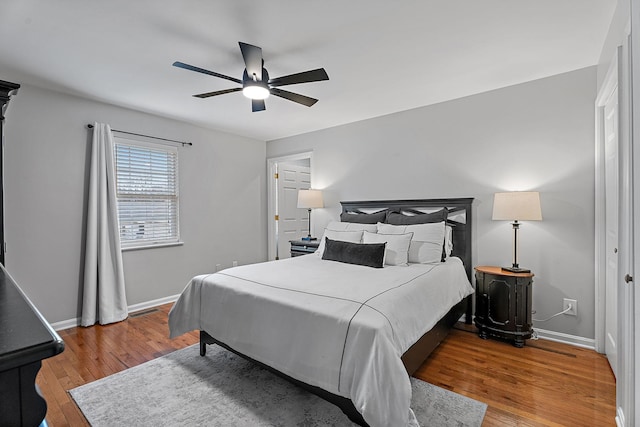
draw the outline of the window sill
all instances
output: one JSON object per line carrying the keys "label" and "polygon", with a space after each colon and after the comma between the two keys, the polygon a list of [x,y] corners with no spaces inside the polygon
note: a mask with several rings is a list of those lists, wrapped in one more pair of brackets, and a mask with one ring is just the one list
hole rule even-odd
{"label": "window sill", "polygon": [[133,251],[138,250],[142,250],[158,248],[169,247],[180,246],[184,245],[184,242],[180,241],[178,242],[167,243],[155,244],[151,244],[138,246],[134,246],[122,247],[121,250],[123,252]]}

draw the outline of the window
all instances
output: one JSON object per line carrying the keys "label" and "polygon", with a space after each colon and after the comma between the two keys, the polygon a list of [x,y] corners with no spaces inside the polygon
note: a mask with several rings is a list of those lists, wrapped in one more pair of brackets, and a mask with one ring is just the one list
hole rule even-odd
{"label": "window", "polygon": [[175,243],[179,243],[178,200],[178,158],[177,147],[149,144],[115,137],[114,142],[116,177],[116,193],[121,244],[123,249],[137,247]]}

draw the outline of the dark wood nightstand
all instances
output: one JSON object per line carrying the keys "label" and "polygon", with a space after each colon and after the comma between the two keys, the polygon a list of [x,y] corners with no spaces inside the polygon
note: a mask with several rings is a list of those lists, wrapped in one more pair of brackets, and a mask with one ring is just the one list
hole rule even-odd
{"label": "dark wood nightstand", "polygon": [[291,248],[291,257],[294,257],[307,254],[314,253],[318,248],[319,244],[319,240],[306,241],[304,240],[290,240]]}
{"label": "dark wood nightstand", "polygon": [[532,332],[532,293],[533,273],[514,273],[495,266],[480,266],[475,268],[476,274],[476,302],[475,323],[479,331],[479,336],[484,339],[490,336],[509,340],[513,340],[513,344],[517,347],[523,347],[526,339],[531,338]]}

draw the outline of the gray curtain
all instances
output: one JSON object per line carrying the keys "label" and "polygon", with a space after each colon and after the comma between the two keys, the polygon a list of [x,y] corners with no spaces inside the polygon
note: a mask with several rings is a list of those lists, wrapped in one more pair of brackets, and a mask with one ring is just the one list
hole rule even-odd
{"label": "gray curtain", "polygon": [[117,322],[126,319],[128,315],[123,266],[118,226],[113,136],[109,125],[94,123],[89,183],[88,210],[86,236],[84,280],[81,326],[90,326],[96,323],[105,324]]}

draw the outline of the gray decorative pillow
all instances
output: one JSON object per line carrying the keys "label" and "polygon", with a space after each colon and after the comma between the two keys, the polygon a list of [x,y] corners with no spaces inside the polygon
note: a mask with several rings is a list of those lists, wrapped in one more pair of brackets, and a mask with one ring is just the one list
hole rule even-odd
{"label": "gray decorative pillow", "polygon": [[352,213],[354,212],[341,213],[340,218],[342,222],[358,223],[365,224],[376,224],[379,222],[384,222],[387,215],[387,211],[386,209],[379,212],[369,214],[361,212]]}
{"label": "gray decorative pillow", "polygon": [[386,223],[394,225],[408,225],[415,224],[436,223],[446,221],[448,216],[448,210],[445,207],[441,210],[430,213],[416,213],[409,216],[399,212],[388,212],[386,219]]}
{"label": "gray decorative pillow", "polygon": [[377,268],[383,268],[386,243],[378,243],[368,244],[354,243],[329,239],[325,237],[325,247],[322,259]]}

